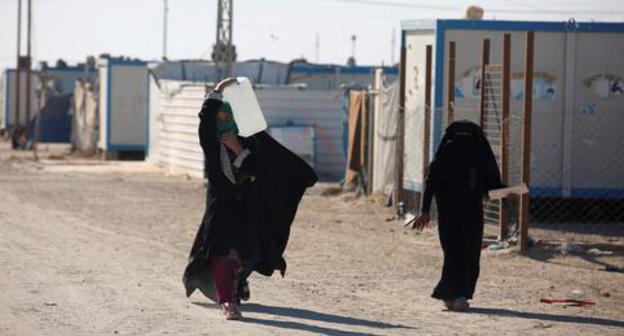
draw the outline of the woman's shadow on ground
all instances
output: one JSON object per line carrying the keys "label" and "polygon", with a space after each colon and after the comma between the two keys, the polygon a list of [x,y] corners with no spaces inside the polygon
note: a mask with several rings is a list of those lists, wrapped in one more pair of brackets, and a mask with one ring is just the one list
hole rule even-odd
{"label": "woman's shadow on ground", "polygon": [[[283,321],[272,319],[264,319],[245,317],[244,322],[286,329],[311,332],[316,334],[333,335],[351,335],[380,336],[376,334],[350,331],[314,325],[314,321],[348,326],[365,327],[379,329],[383,335],[391,334],[388,329],[417,329],[417,328],[403,325],[386,323],[318,312],[305,309],[253,304],[244,304],[241,309],[244,312],[249,312],[302,319],[311,321],[311,324],[291,321]],[[624,328],[624,321],[593,317],[588,317],[529,312],[523,312],[499,308],[473,307],[466,313],[471,314],[517,318],[540,321],[581,324]],[[220,309],[219,305],[194,301],[193,304],[210,309]]]}
{"label": "woman's shadow on ground", "polygon": [[[306,309],[275,306],[267,306],[259,304],[251,303],[240,306],[243,312],[258,313],[306,320],[340,325],[371,328],[384,330],[391,329],[417,329],[414,327],[380,322],[325,313],[322,313]],[[272,319],[262,319],[244,316],[244,322],[264,325],[268,326],[327,335],[352,335],[379,336],[376,334],[347,331],[341,329],[318,326],[313,323],[306,323],[290,321],[283,321]],[[220,309],[219,305],[200,302],[192,302],[196,305],[207,308],[216,309]],[[387,330],[381,334],[388,334]]]}
{"label": "woman's shadow on ground", "polygon": [[606,257],[620,257],[624,256],[624,248],[622,245],[605,243],[585,244],[573,244],[580,250],[576,251],[571,251],[564,254],[560,251],[556,250],[556,245],[541,243],[540,245],[532,247],[528,251],[527,256],[532,259],[537,261],[561,265],[583,269],[590,269],[587,267],[570,265],[557,261],[557,257],[564,257],[568,254],[571,256],[578,257],[596,266],[603,271],[616,272],[620,273],[624,272],[622,268],[598,259],[598,256],[587,253],[590,249],[595,248],[613,253]]}
{"label": "woman's shadow on ground", "polygon": [[476,307],[471,309],[467,312],[470,314],[479,314],[483,315],[516,318],[554,322],[597,325],[602,326],[624,328],[624,321],[613,320],[609,319],[601,318],[552,314],[528,312],[522,312],[505,309],[493,308],[482,308]]}

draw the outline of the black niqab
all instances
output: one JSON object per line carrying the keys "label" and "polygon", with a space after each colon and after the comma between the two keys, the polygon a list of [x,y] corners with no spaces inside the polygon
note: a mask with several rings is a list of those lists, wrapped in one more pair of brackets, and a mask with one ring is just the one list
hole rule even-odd
{"label": "black niqab", "polygon": [[440,240],[444,253],[444,265],[441,279],[434,291],[432,297],[444,300],[454,300],[461,297],[468,299],[472,298],[479,273],[479,262],[483,229],[483,197],[487,191],[501,187],[500,175],[494,154],[483,132],[479,126],[469,121],[458,121],[451,124],[447,129],[429,169],[423,197],[422,211],[428,213],[432,197],[435,196],[438,212],[438,227]]}

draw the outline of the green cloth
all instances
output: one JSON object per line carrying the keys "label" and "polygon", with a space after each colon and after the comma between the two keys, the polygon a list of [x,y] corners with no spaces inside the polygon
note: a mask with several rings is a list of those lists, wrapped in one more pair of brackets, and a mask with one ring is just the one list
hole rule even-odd
{"label": "green cloth", "polygon": [[224,101],[219,108],[218,111],[219,115],[222,112],[226,112],[229,116],[226,121],[221,120],[218,116],[217,121],[217,140],[220,141],[224,133],[231,133],[238,136],[239,131],[236,123],[234,118],[233,111],[230,104]]}

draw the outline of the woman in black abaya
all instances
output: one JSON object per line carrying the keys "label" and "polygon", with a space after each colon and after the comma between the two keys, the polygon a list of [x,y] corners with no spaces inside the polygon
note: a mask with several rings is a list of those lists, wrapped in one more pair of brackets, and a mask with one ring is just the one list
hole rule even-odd
{"label": "woman in black abaya", "polygon": [[204,295],[220,304],[227,319],[239,319],[243,317],[238,310],[238,300],[249,298],[249,290],[245,280],[252,271],[268,276],[278,269],[283,276],[286,270],[286,262],[282,256],[287,244],[291,226],[299,203],[306,189],[316,183],[317,177],[313,169],[300,158],[278,143],[266,133],[262,132],[246,138],[237,136],[238,130],[231,106],[222,100],[222,92],[224,88],[235,83],[235,79],[227,79],[220,83],[205,101],[199,114],[199,140],[203,150],[208,179],[205,213],[191,250],[188,264],[182,278],[188,297],[198,288]]}
{"label": "woman in black abaya", "polygon": [[449,310],[465,310],[470,307],[467,301],[472,299],[479,274],[479,263],[483,231],[483,198],[488,191],[502,187],[499,170],[492,150],[480,127],[476,124],[468,121],[456,121],[448,127],[428,171],[420,216],[413,223],[413,228],[421,230],[429,225],[429,213],[432,197],[435,197],[438,211],[438,227],[440,240],[444,254],[444,263],[441,279],[433,292],[432,297],[443,301]]}

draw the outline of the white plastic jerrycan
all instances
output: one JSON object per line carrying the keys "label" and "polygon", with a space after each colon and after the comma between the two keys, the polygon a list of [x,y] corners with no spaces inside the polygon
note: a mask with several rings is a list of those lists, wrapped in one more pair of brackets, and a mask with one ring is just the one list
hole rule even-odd
{"label": "white plastic jerrycan", "polygon": [[223,92],[224,100],[228,102],[232,108],[235,121],[238,127],[240,136],[247,137],[263,131],[267,128],[267,124],[256,96],[254,92],[253,88],[249,79],[245,77],[237,77],[237,82],[226,87]]}

